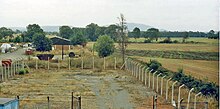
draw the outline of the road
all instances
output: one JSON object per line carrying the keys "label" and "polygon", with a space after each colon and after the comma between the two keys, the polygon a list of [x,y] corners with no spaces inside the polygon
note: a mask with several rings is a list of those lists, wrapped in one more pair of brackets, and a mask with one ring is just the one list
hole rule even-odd
{"label": "road", "polygon": [[[24,55],[25,51],[25,49],[21,48],[11,53],[7,53],[3,54],[4,53],[0,54],[0,60],[5,59],[12,59],[12,61],[17,59],[20,58],[26,58],[26,55]],[[1,66],[1,61],[0,64]]]}

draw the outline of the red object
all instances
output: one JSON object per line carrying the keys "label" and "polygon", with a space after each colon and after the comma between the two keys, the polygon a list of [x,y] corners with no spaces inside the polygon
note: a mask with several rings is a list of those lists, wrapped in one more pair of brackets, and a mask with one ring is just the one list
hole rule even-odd
{"label": "red object", "polygon": [[30,55],[34,53],[33,52],[32,50],[26,50],[25,53],[26,55]]}
{"label": "red object", "polygon": [[12,60],[10,59],[6,59],[2,60],[2,66],[8,66],[6,67],[11,66],[12,62]]}

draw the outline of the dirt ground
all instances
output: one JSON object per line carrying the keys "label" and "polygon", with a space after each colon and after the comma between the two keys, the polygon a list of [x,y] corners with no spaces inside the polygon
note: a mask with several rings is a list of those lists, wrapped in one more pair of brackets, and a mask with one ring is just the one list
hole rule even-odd
{"label": "dirt ground", "polygon": [[20,109],[36,108],[40,108],[42,109],[47,108],[47,96],[51,97],[50,98],[50,104],[52,108],[57,109],[69,109],[71,104],[71,92],[73,92],[75,96],[82,96],[82,108],[85,109],[136,109],[134,108],[141,109],[152,108],[152,96],[156,94],[146,87],[139,81],[125,72],[120,70],[117,71],[113,70],[103,71],[77,70],[55,71],[41,70],[33,71],[29,74],[16,76],[15,78],[6,82],[0,84],[0,97],[14,97],[18,95],[20,96]]}

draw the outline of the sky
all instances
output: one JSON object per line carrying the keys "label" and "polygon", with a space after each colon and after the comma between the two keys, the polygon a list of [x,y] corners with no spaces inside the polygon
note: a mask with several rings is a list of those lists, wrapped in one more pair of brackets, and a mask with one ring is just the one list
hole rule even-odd
{"label": "sky", "polygon": [[219,30],[219,26],[220,2],[217,0],[0,0],[0,27],[4,26],[9,27],[25,27],[29,24],[37,23],[41,26],[53,26],[68,25],[78,27],[84,27],[89,24],[93,22],[101,26],[106,25],[119,23],[117,17],[119,17],[120,13],[124,14],[127,22],[132,23],[139,23],[144,24],[163,29],[173,31],[200,31]]}

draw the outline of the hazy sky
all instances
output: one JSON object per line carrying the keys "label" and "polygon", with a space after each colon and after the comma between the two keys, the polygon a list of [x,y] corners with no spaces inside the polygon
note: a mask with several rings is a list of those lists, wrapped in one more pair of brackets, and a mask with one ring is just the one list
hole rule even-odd
{"label": "hazy sky", "polygon": [[11,27],[14,26],[22,26],[24,27],[32,23],[36,23],[42,26],[49,25],[65,25],[78,26],[83,27],[92,22],[96,23],[100,25],[106,25],[119,22],[117,18],[122,12],[128,21],[126,22],[135,23],[140,23],[168,30],[177,30],[182,31],[186,30],[201,31],[209,31],[210,29],[219,30],[219,19],[220,2],[217,0],[0,0],[0,27],[3,26]]}

